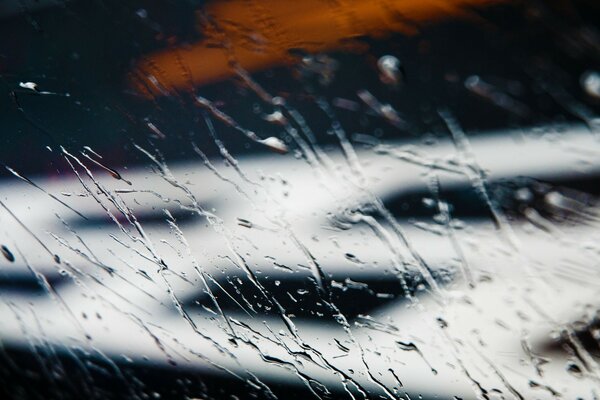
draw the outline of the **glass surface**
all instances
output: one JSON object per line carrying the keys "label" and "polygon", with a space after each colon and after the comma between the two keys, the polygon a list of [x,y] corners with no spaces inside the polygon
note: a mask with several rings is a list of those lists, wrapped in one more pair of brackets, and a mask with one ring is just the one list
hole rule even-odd
{"label": "glass surface", "polygon": [[600,206],[600,7],[596,1],[391,0],[232,0],[226,1],[0,0],[0,399],[594,399],[600,397]]}

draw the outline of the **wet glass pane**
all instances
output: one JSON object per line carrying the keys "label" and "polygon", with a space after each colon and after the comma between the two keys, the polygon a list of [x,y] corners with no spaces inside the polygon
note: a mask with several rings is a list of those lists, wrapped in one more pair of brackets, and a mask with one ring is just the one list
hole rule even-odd
{"label": "wet glass pane", "polygon": [[0,399],[594,399],[600,397],[600,188],[600,7],[596,1],[406,0],[226,0],[222,1],[0,0]]}

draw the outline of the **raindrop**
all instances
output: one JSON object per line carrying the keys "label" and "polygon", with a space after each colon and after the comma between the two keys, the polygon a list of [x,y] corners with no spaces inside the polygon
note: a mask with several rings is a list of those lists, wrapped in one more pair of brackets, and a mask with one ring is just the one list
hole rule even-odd
{"label": "raindrop", "polygon": [[258,141],[273,150],[275,151],[283,154],[288,152],[288,148],[286,144],[278,138],[274,137],[268,137],[268,138],[260,140]]}
{"label": "raindrop", "polygon": [[253,226],[252,222],[249,221],[245,219],[239,218],[237,218],[238,225],[248,228],[252,228]]}
{"label": "raindrop", "polygon": [[390,55],[385,55],[380,57],[377,63],[380,73],[380,78],[383,83],[390,84],[397,84],[402,82],[404,78],[404,72],[403,67],[399,59],[394,56]]}
{"label": "raindrop", "polygon": [[153,136],[158,139],[166,139],[166,135],[154,124],[151,122],[147,122],[147,127],[152,131],[154,135]]}
{"label": "raindrop", "polygon": [[582,74],[580,81],[582,87],[587,94],[593,97],[600,98],[600,73],[596,71],[587,71]]}
{"label": "raindrop", "polygon": [[514,198],[519,201],[526,202],[531,202],[533,199],[533,194],[529,188],[521,188],[514,192]]}
{"label": "raindrop", "polygon": [[277,96],[276,96],[272,98],[272,103],[273,105],[277,105],[281,106],[285,104],[285,99],[281,97]]}
{"label": "raindrop", "polygon": [[569,361],[566,366],[567,373],[568,372],[578,377],[582,376],[583,372],[581,368],[575,363],[571,361]]}
{"label": "raindrop", "polygon": [[287,121],[285,117],[281,111],[274,111],[273,113],[265,115],[263,118],[265,121],[270,122],[275,124],[284,125],[288,122]]}
{"label": "raindrop", "polygon": [[1,245],[0,249],[2,253],[7,260],[11,262],[15,262],[15,258],[13,254],[5,245]]}
{"label": "raindrop", "polygon": [[38,91],[37,84],[33,82],[20,82],[19,85],[22,88],[29,89],[34,91]]}
{"label": "raindrop", "polygon": [[354,254],[350,253],[345,253],[345,258],[352,262],[357,263],[362,263]]}
{"label": "raindrop", "polygon": [[438,324],[442,329],[447,328],[448,324],[443,318],[439,317],[437,317],[436,321],[437,319]]}
{"label": "raindrop", "polygon": [[146,9],[141,8],[137,10],[136,13],[140,18],[144,19],[148,17],[148,14]]}

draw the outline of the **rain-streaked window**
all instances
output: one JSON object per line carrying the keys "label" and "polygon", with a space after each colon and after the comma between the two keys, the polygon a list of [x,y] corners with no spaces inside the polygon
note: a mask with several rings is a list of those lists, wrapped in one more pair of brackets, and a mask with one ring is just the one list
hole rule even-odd
{"label": "rain-streaked window", "polygon": [[600,395],[600,7],[595,1],[409,0],[226,0],[220,1],[0,0],[0,399],[456,399],[598,399]]}

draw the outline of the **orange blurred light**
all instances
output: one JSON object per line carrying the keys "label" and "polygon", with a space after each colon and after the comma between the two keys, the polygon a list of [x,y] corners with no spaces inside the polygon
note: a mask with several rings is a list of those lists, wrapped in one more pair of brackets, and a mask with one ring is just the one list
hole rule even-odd
{"label": "orange blurred light", "polygon": [[351,39],[366,36],[377,37],[394,32],[412,33],[416,31],[419,23],[463,14],[472,6],[482,6],[502,1],[500,0],[231,0],[209,2],[202,11],[199,25],[204,39],[193,44],[164,50],[150,55],[139,61],[130,77],[135,90],[147,97],[172,94],[177,91],[189,91],[199,86],[229,78],[240,70],[251,72],[295,62],[296,58],[290,53],[290,49],[300,49],[308,54],[343,48]]}

